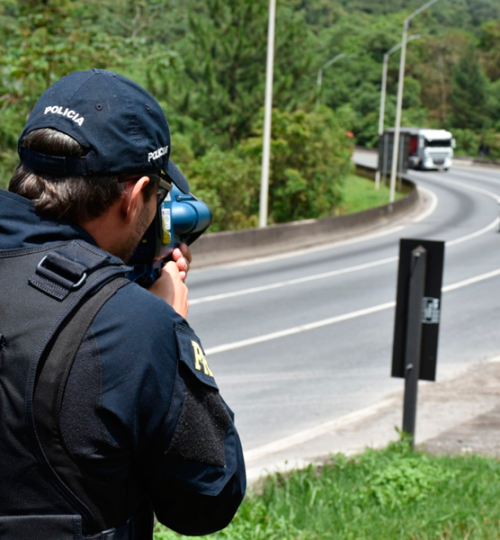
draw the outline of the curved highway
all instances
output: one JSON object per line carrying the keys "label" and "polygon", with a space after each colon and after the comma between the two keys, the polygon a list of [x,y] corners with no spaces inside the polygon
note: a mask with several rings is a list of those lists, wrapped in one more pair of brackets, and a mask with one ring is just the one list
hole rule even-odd
{"label": "curved highway", "polygon": [[[210,365],[225,398],[236,413],[236,420],[248,459],[261,458],[292,436],[310,433],[315,427],[380,403],[391,393],[402,388],[402,380],[390,378],[399,238],[414,238],[446,241],[444,280],[437,377],[444,377],[465,365],[500,355],[500,333],[498,329],[500,276],[500,236],[499,232],[500,169],[456,165],[448,172],[412,172],[411,176],[425,195],[426,203],[421,213],[397,225],[361,238],[259,260],[192,271],[189,280],[191,306],[189,320],[203,342]],[[356,161],[373,163],[375,156],[368,154],[357,154]]]}

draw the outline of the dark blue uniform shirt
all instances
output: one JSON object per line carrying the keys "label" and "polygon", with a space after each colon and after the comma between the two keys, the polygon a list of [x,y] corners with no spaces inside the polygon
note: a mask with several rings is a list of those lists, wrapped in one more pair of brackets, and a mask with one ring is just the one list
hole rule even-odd
{"label": "dark blue uniform shirt", "polygon": [[[61,415],[61,429],[65,443],[74,460],[89,479],[89,492],[100,509],[106,526],[116,526],[147,498],[158,519],[167,526],[183,534],[194,535],[206,534],[222,528],[230,522],[243,497],[245,489],[245,472],[241,445],[234,423],[234,416],[222,399],[198,338],[185,320],[164,301],[132,282],[122,288],[102,307],[89,328],[75,359],[66,387]],[[80,238],[95,245],[93,238],[79,226],[42,217],[33,211],[28,200],[0,189],[0,249],[14,249]],[[96,491],[96,483],[103,488]]]}

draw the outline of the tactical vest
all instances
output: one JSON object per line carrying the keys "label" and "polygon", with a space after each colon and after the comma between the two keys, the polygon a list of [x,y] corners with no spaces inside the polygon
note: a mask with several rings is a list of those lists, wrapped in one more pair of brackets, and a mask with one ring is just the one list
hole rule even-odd
{"label": "tactical vest", "polygon": [[[75,354],[90,324],[102,305],[122,286],[130,282],[124,276],[130,269],[110,254],[83,241],[76,241],[53,243],[35,247],[0,251],[0,540],[130,540],[141,537],[146,529],[151,539],[154,515],[148,503],[127,519],[120,527],[103,530],[96,525],[100,523],[88,499],[78,489],[78,473],[75,463],[66,455],[58,423],[64,388]],[[56,471],[66,471],[64,480]]]}

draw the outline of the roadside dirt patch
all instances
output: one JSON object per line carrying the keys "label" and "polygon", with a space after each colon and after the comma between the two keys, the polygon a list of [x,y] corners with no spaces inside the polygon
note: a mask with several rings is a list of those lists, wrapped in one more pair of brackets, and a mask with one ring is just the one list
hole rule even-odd
{"label": "roadside dirt patch", "polygon": [[[422,399],[425,403],[426,408],[434,406],[434,422],[439,422],[439,415],[451,416],[456,424],[433,437],[427,439],[418,446],[432,453],[443,453],[455,455],[471,453],[496,457],[500,457],[500,362],[492,362],[478,364],[457,378],[441,383],[434,389],[429,385],[422,389]],[[475,412],[474,416],[470,419],[470,414]],[[422,421],[426,421],[425,416]]]}

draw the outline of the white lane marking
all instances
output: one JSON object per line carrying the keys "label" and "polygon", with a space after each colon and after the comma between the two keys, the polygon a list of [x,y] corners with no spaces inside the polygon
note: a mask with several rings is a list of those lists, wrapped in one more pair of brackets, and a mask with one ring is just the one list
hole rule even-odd
{"label": "white lane marking", "polygon": [[[215,354],[245,347],[305,332],[326,326],[368,315],[395,307],[396,302],[392,301],[345,314],[302,325],[271,333],[256,337],[221,345],[206,349],[206,354]],[[455,290],[489,279],[500,276],[500,269],[483,274],[443,287],[442,292],[447,292]]]}
{"label": "white lane marking", "polygon": [[[299,284],[332,277],[349,273],[368,269],[397,261],[399,257],[395,256],[364,264],[314,275],[273,283],[268,285],[213,295],[190,300],[190,306],[247,295]],[[500,222],[500,218],[496,218],[494,221],[482,229],[470,234],[451,241],[446,242],[446,246],[450,247],[477,237],[499,226]]]}
{"label": "white lane marking", "polygon": [[447,292],[462,288],[485,280],[495,277],[500,275],[500,269],[490,272],[477,276],[452,284],[446,286],[442,288],[442,292]]}
{"label": "white lane marking", "polygon": [[462,182],[449,179],[443,178],[439,180],[439,182],[443,181],[448,183],[454,185],[460,186],[466,189],[485,195],[494,199],[498,203],[500,203],[500,196],[488,190],[467,184]]}
{"label": "white lane marking", "polygon": [[395,301],[386,303],[356,311],[315,322],[302,325],[264,335],[254,338],[247,339],[210,348],[205,351],[207,355],[218,353],[241,348],[256,344],[281,338],[300,333],[352,319],[374,313],[388,309],[395,306]]}
{"label": "white lane marking", "polygon": [[[249,462],[303,443],[355,422],[366,418],[374,414],[379,410],[393,403],[393,399],[389,399],[361,410],[349,414],[337,419],[327,422],[257,448],[245,453],[245,459]],[[282,336],[277,334],[288,335],[330,324],[376,312],[375,307],[380,311],[395,306],[395,301],[371,308],[374,311],[362,310],[347,315],[326,320],[281,332],[270,334],[261,338],[275,339]],[[500,270],[497,270],[443,287],[443,293],[462,288],[500,275]],[[485,233],[499,224],[498,217],[494,222],[481,230],[466,236],[446,243],[449,247],[473,238]],[[412,221],[418,222],[429,216],[437,208],[438,199],[432,191],[424,189],[432,198],[430,209],[423,216]],[[464,186],[475,191],[485,194],[500,201],[496,195],[481,189]],[[229,350],[226,345],[207,350],[207,354]],[[231,345],[239,343],[243,346],[258,342],[254,340],[245,340]],[[500,361],[500,356],[489,361],[494,362]],[[386,262],[392,262],[388,258]],[[261,339],[266,342],[269,339]]]}
{"label": "white lane marking", "polygon": [[[220,265],[217,266],[218,269],[226,269],[250,266],[256,264],[261,264],[289,258],[301,256],[334,248],[371,240],[398,232],[405,228],[402,226],[397,226],[377,233],[369,234],[341,241],[337,241],[313,247],[304,248],[296,251],[262,257],[250,260]],[[202,268],[194,272],[206,272],[206,270]]]}
{"label": "white lane marking", "polygon": [[428,209],[415,219],[412,219],[413,223],[418,223],[422,221],[428,217],[434,212],[438,205],[438,198],[436,194],[432,191],[428,189],[421,186],[417,185],[417,189],[423,193],[430,198],[430,204]]}
{"label": "white lane marking", "polygon": [[[203,297],[190,300],[190,306],[194,305],[252,294],[317,280],[371,268],[381,265],[397,261],[398,257],[396,256],[364,264],[314,275],[285,281],[247,289]],[[421,221],[426,218],[435,211],[438,203],[438,198],[435,193],[428,189],[419,187],[418,189],[424,192],[430,198],[431,202],[428,209],[418,218],[412,221],[415,223]],[[320,250],[328,249],[333,246],[331,244],[326,247],[320,246],[307,250],[302,250],[302,253],[309,253]],[[383,233],[383,235],[396,232],[404,228],[400,226],[392,229]],[[376,234],[355,240],[358,241],[375,238],[382,234]],[[346,241],[334,244],[336,246],[354,243],[348,240]],[[236,263],[236,265],[243,264],[249,264],[248,261],[243,263]],[[281,254],[273,259],[282,258]],[[266,258],[266,261],[273,260],[272,258]],[[288,253],[283,256],[290,256]],[[299,254],[296,251],[295,255]]]}
{"label": "white lane marking", "polygon": [[286,281],[273,283],[268,285],[231,292],[199,298],[190,301],[190,305],[193,305],[246,295],[280,288],[331,277],[348,273],[367,269],[397,261],[397,256],[355,266],[300,278],[291,279]]}
{"label": "white lane marking", "polygon": [[394,402],[394,398],[387,399],[376,404],[324,423],[265,445],[256,448],[244,453],[246,462],[258,459],[303,443],[320,436],[329,433],[333,430],[341,428],[347,425],[367,418]]}
{"label": "white lane marking", "polygon": [[499,226],[500,218],[496,218],[494,221],[482,229],[480,230],[460,238],[446,242],[447,247],[455,245],[469,240],[473,238],[477,237]]}
{"label": "white lane marking", "polygon": [[[208,296],[190,300],[190,305],[194,305],[247,295],[298,284],[363,270],[397,261],[399,257],[388,258],[364,264],[310,276],[269,284],[268,285]],[[379,237],[403,229],[403,227],[397,227],[386,232],[325,246],[320,246],[294,253],[293,256],[305,253],[323,250],[342,245],[346,245],[368,239]],[[446,242],[446,246],[449,247],[465,242],[486,233],[495,228],[500,224],[500,219],[498,216],[495,220],[485,227],[468,235]],[[438,198],[435,193],[428,189],[419,187],[423,191],[431,198],[431,203],[429,208],[422,216],[412,221],[416,223],[426,218],[435,211],[438,204]],[[470,186],[458,182],[450,181],[454,184],[459,184],[465,188],[491,197],[500,202],[500,198],[493,193],[483,189]],[[292,256],[289,254],[283,254],[273,257],[257,260],[261,262],[275,260]],[[230,266],[243,266],[252,264],[256,261],[247,261]]]}
{"label": "white lane marking", "polygon": [[307,372],[303,371],[280,371],[252,373],[247,372],[239,374],[217,374],[217,381],[222,386],[241,384],[260,384],[272,382],[293,381],[301,381],[309,379],[316,379],[324,377],[324,371],[314,370],[308,370]]}
{"label": "white lane marking", "polygon": [[[275,441],[253,449],[245,453],[245,459],[247,463],[290,448],[312,440],[322,435],[328,434],[334,430],[344,428],[361,420],[363,420],[383,409],[394,404],[395,398],[389,398],[370,406],[348,414],[336,419],[321,424]],[[481,364],[492,364],[500,362],[500,355],[481,362]],[[448,380],[452,379],[463,374],[462,371],[467,371],[471,366],[465,366],[465,368],[458,373],[446,378]]]}

